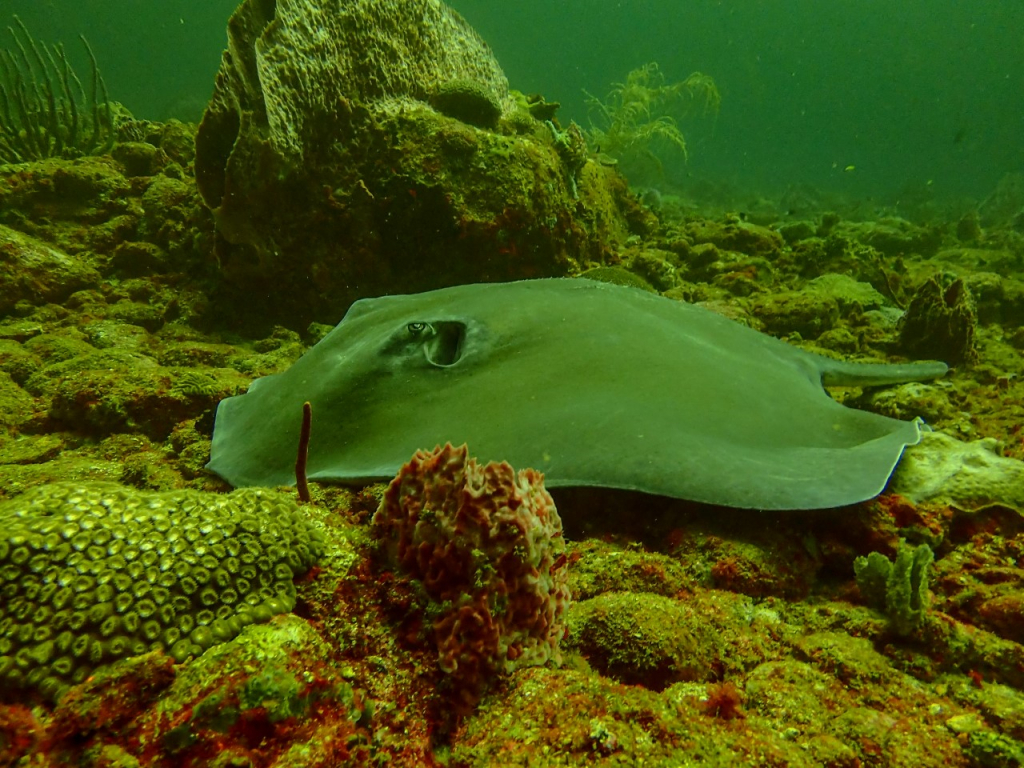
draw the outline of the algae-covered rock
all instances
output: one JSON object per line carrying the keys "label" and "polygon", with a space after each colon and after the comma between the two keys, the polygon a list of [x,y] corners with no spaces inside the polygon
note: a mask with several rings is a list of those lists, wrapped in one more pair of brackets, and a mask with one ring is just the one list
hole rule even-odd
{"label": "algae-covered rock", "polygon": [[274,4],[245,0],[230,20],[228,49],[196,140],[195,177],[203,199],[213,212],[219,235],[218,267],[238,291],[240,312],[252,311],[251,292],[260,294],[259,321],[271,316],[295,326],[338,321],[351,301],[371,295],[420,291],[455,284],[571,274],[586,262],[603,263],[606,254],[627,237],[638,206],[618,172],[591,160],[582,133],[571,125],[565,130],[496,133],[496,123],[520,110],[490,49],[459,15],[438,0],[281,1]]}
{"label": "algae-covered rock", "polygon": [[[987,271],[979,271],[965,277],[964,281],[975,303],[978,321],[981,324],[999,323],[1009,327],[1024,326],[1024,281],[1011,275],[1019,274],[1019,269],[1012,260],[1000,266],[1001,272]],[[954,259],[950,259],[950,263],[959,263]]]}
{"label": "algae-covered rock", "polygon": [[[331,648],[307,621],[287,614],[263,624],[245,626],[237,636],[214,647],[187,665],[175,666],[165,654],[151,653],[112,665],[75,688],[60,701],[51,718],[46,751],[49,759],[60,765],[145,766],[185,765],[244,766],[258,765],[319,768],[368,764],[368,734],[365,729],[373,717],[373,702],[344,679],[331,659]],[[139,762],[122,748],[137,743],[149,745],[145,752],[132,748]]]}
{"label": "algae-covered rock", "polygon": [[914,253],[929,257],[937,251],[942,242],[942,234],[937,228],[921,227],[897,216],[883,219],[855,224],[845,223],[845,231],[851,232],[856,239],[886,255],[896,256]]}
{"label": "algae-covered rock", "polygon": [[775,719],[805,724],[813,722],[814,713],[823,710],[831,700],[843,697],[843,688],[837,680],[807,663],[795,660],[776,661],[772,660],[759,665],[750,672],[745,687],[748,708]]}
{"label": "algae-covered rock", "polygon": [[232,369],[207,369],[206,373],[193,368],[178,368],[161,366],[149,356],[116,345],[110,349],[91,351],[45,367],[28,378],[24,387],[29,393],[44,399],[49,418],[83,433],[101,436],[119,432],[141,432],[155,439],[164,439],[176,425],[213,407],[218,400],[233,393],[248,382],[245,377]]}
{"label": "algae-covered rock", "polygon": [[688,225],[687,230],[694,244],[712,243],[724,250],[739,251],[747,254],[771,258],[775,256],[783,249],[785,242],[780,234],[765,227],[745,221],[737,216],[728,216],[722,221],[701,220]]}
{"label": "algae-covered rock", "polygon": [[825,331],[832,329],[839,321],[840,315],[838,302],[826,293],[821,291],[784,291],[784,292],[760,294],[751,300],[751,312],[763,323],[766,331],[779,336],[796,333],[805,338],[815,338]]}
{"label": "algae-covered rock", "polygon": [[870,283],[859,281],[845,274],[826,273],[808,282],[806,290],[827,294],[836,300],[844,314],[855,308],[862,311],[879,309],[887,304],[885,297],[874,288]]}
{"label": "algae-covered rock", "polygon": [[213,649],[181,672],[164,697],[163,708],[191,715],[173,728],[159,722],[159,716],[152,718],[166,750],[172,754],[202,753],[202,743],[217,741],[224,734],[248,723],[258,723],[270,733],[280,728],[283,737],[297,724],[312,728],[328,712],[342,716],[340,720],[351,728],[362,715],[362,710],[369,702],[360,703],[352,688],[330,664],[331,649],[309,623],[295,616],[283,616],[264,625],[247,626],[236,638]]}
{"label": "algae-covered rock", "polygon": [[76,291],[85,288],[96,286],[100,279],[99,272],[82,257],[73,257],[53,247],[0,224],[0,273],[3,277],[0,281],[0,316],[10,313],[19,302],[39,303],[48,302],[59,303]]}
{"label": "algae-covered rock", "polygon": [[656,293],[654,287],[644,278],[625,268],[616,266],[605,266],[592,268],[581,273],[579,277],[592,280],[637,288],[649,292]]}
{"label": "algae-covered rock", "polygon": [[892,418],[911,420],[920,417],[927,423],[934,425],[938,422],[954,418],[958,412],[957,407],[950,400],[951,388],[940,383],[911,382],[906,384],[870,390],[863,395],[861,401],[873,411]]}
{"label": "algae-covered rock", "polygon": [[9,374],[0,369],[0,429],[20,427],[32,417],[35,404],[34,399],[14,382]]}
{"label": "algae-covered rock", "polygon": [[945,503],[967,511],[976,511],[992,505],[1003,505],[1024,513],[1024,462],[999,455],[997,440],[990,438],[965,443],[939,432],[923,433],[921,443],[907,447],[889,485],[889,490],[902,495],[917,504],[927,501]]}
{"label": "algae-covered rock", "polygon": [[719,654],[719,638],[698,613],[673,599],[654,594],[608,593],[572,605],[569,609],[567,646],[580,652],[593,666],[604,674],[626,683],[643,685],[657,691],[680,680],[708,680],[713,663]]}

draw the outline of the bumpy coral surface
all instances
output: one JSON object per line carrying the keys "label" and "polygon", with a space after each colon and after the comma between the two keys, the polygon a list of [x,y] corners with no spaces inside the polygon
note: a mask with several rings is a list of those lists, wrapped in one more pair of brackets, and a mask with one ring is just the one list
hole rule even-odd
{"label": "bumpy coral surface", "polygon": [[420,451],[405,465],[390,485],[372,523],[394,563],[419,583],[429,599],[441,669],[451,677],[463,708],[470,708],[491,675],[560,658],[558,644],[564,632],[563,614],[569,601],[561,521],[540,473],[529,469],[516,473],[507,462],[480,465],[469,456],[466,445],[454,448],[449,444],[432,452]]}
{"label": "bumpy coral surface", "polygon": [[1021,461],[1001,456],[998,443],[993,437],[964,443],[938,431],[923,434],[920,444],[908,448],[891,482],[890,489],[915,503],[934,502],[949,504],[959,509],[974,511],[997,504],[1024,512],[1024,465]]}
{"label": "bumpy coral surface", "polygon": [[294,575],[307,571],[321,547],[319,536],[298,513],[294,502],[273,492],[244,490],[220,497],[190,491],[143,493],[111,483],[58,483],[35,488],[0,506],[0,690],[32,688],[53,699],[97,670],[119,659],[159,649],[181,661],[236,635],[244,626],[292,609],[295,601]]}

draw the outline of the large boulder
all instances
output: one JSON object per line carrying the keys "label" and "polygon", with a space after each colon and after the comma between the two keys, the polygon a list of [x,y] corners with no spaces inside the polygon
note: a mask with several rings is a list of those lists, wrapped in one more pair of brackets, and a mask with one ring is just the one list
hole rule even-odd
{"label": "large boulder", "polygon": [[459,15],[437,0],[244,0],[229,22],[229,40],[213,95],[197,135],[195,169],[200,192],[217,219],[220,267],[234,285],[260,294],[260,313],[276,313],[294,321],[337,321],[352,299],[380,293],[425,290],[456,283],[567,274],[582,261],[603,261],[604,250],[628,235],[630,215],[635,228],[646,221],[617,171],[590,158],[580,129],[532,117],[525,99],[515,99],[491,50]]}

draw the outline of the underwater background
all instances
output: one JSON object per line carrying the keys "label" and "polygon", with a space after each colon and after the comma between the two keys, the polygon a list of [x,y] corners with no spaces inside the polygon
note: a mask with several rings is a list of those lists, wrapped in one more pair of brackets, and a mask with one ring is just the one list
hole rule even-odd
{"label": "underwater background", "polygon": [[[813,0],[589,0],[534,0],[497,4],[481,0],[461,0],[451,3],[490,44],[514,88],[562,103],[561,117],[588,125],[583,89],[600,96],[633,69],[655,60],[670,83],[698,70],[715,79],[723,102],[717,120],[697,121],[683,128],[690,146],[689,163],[666,168],[667,181],[683,185],[691,178],[731,184],[745,193],[776,194],[792,184],[807,183],[829,191],[898,205],[901,197],[950,199],[987,196],[1004,173],[1024,167],[1024,4],[994,0],[909,0],[895,4],[882,0],[824,3]],[[4,0],[0,16],[17,13],[41,41],[64,41],[76,62],[78,33],[84,33],[93,45],[111,94],[140,118],[198,120],[209,96],[225,40],[224,26],[235,5],[233,0],[174,0],[152,4],[134,0]]]}
{"label": "underwater background", "polygon": [[[478,0],[430,0],[12,0],[0,3],[0,767],[271,768],[362,766],[929,766],[986,768],[1024,765],[1024,4],[1004,2]],[[685,317],[660,336],[634,323],[646,305]],[[837,449],[855,416],[894,431]],[[569,324],[570,296],[624,297],[622,306],[588,302]],[[845,416],[807,428],[798,417],[826,407]],[[357,470],[373,443],[381,449],[371,475]],[[422,300],[415,317],[375,311]],[[412,391],[402,360],[429,375]],[[477,340],[499,341],[503,354],[475,354]],[[567,454],[587,471],[559,478]]]}

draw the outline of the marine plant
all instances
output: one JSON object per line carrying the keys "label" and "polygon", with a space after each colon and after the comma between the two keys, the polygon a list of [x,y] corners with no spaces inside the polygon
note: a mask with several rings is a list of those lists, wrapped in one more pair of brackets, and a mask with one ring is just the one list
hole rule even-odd
{"label": "marine plant", "polygon": [[91,65],[88,91],[71,65],[62,44],[44,45],[33,38],[20,18],[14,16],[15,26],[6,27],[13,44],[11,48],[0,50],[0,163],[18,163],[52,157],[74,157],[107,152],[115,141],[114,115],[95,56],[84,36],[80,36]]}
{"label": "marine plant", "polygon": [[627,176],[632,179],[631,170],[638,174],[649,174],[652,169],[658,176],[663,175],[662,155],[667,151],[681,154],[684,160],[688,159],[687,143],[677,121],[697,114],[717,117],[722,98],[712,77],[696,71],[684,80],[668,84],[657,63],[651,62],[629,72],[624,83],[615,83],[603,100],[585,91],[590,123],[587,138],[591,145],[615,158],[623,166]]}

